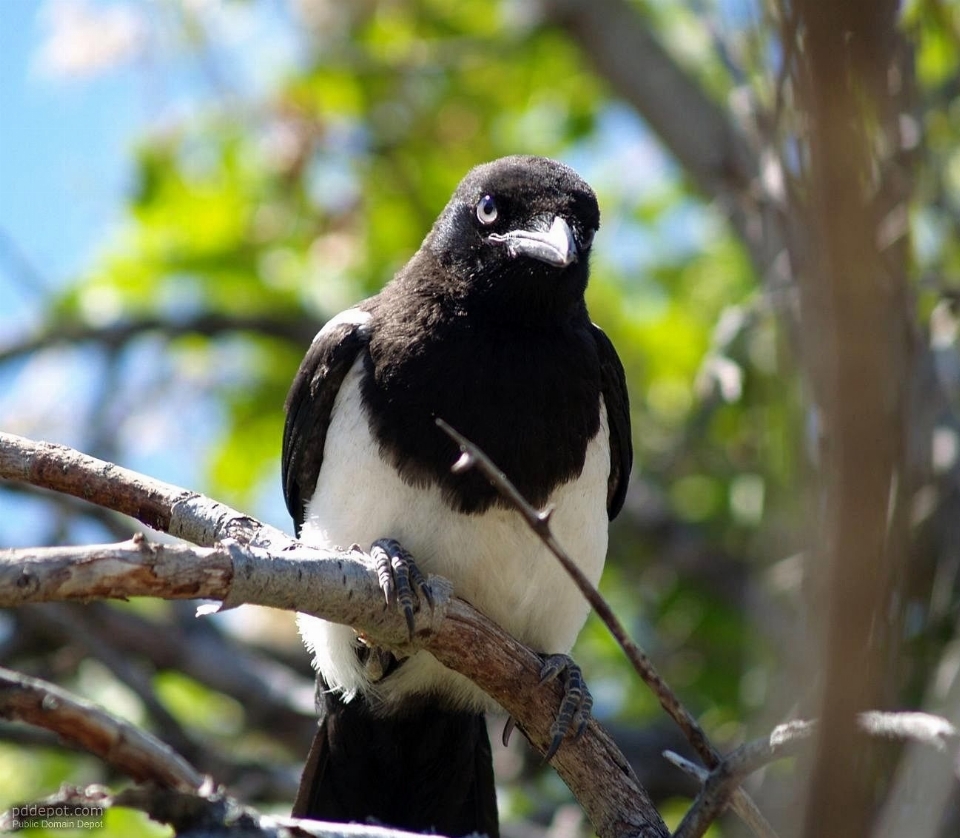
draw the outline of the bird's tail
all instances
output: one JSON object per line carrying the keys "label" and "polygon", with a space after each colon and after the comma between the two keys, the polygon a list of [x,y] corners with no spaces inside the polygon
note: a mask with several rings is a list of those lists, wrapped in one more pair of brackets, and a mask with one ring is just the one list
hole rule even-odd
{"label": "bird's tail", "polygon": [[324,694],[320,723],[304,770],[292,815],[341,822],[375,822],[407,830],[453,836],[477,833],[498,837],[498,820],[491,749],[483,715],[446,710],[427,698],[397,715],[383,716],[372,711],[361,695],[346,704],[337,695]]}

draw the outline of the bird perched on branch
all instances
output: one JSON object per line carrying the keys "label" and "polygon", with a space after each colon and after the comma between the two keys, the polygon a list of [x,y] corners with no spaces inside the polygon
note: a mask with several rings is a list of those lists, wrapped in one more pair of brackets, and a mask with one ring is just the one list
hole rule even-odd
{"label": "bird perched on branch", "polygon": [[[545,657],[546,674],[579,675],[566,656],[585,620],[589,606],[563,568],[480,474],[451,472],[459,451],[434,421],[439,417],[481,448],[536,507],[553,506],[553,532],[594,583],[605,561],[608,524],[623,504],[632,458],[627,394],[622,365],[609,339],[590,321],[584,299],[591,246],[600,221],[595,193],[571,168],[549,159],[514,155],[475,168],[464,178],[415,255],[380,293],[331,319],[314,339],[289,392],[281,469],[286,503],[302,541],[322,547],[369,544],[387,591],[412,587],[422,600],[430,595],[423,575],[433,572],[451,579],[456,593]],[[300,632],[316,661],[321,719],[293,812],[300,816],[342,821],[374,819],[387,825],[448,835],[499,832],[491,752],[483,712],[496,705],[465,677],[445,668],[425,650],[403,660],[363,644],[351,628],[300,615]],[[582,723],[590,711],[587,705],[575,714]]]}

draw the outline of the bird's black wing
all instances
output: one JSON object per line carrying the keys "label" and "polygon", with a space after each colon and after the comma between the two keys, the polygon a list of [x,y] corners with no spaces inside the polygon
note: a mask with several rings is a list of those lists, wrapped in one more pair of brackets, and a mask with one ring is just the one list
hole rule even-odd
{"label": "bird's black wing", "polygon": [[599,327],[591,325],[600,361],[602,394],[606,408],[610,434],[610,449],[611,465],[608,483],[607,505],[609,519],[613,520],[622,508],[626,494],[633,458],[629,402],[624,370],[613,344]]}
{"label": "bird's black wing", "polygon": [[298,537],[304,520],[306,506],[315,489],[323,458],[324,447],[335,399],[345,376],[369,340],[365,321],[370,316],[358,309],[351,309],[328,322],[315,338],[302,362],[286,399],[286,420],[283,437],[281,468],[284,495],[287,508],[293,519]]}

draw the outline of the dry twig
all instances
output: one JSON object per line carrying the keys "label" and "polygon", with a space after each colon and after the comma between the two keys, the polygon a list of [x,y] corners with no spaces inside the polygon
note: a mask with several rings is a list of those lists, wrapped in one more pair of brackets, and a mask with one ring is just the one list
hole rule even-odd
{"label": "dry twig", "polygon": [[[722,765],[722,757],[711,744],[704,731],[660,675],[647,655],[630,637],[610,606],[555,537],[550,526],[551,510],[538,511],[528,502],[482,450],[440,418],[436,418],[437,425],[455,441],[461,449],[462,455],[453,468],[458,471],[476,467],[520,514],[534,532],[560,562],[614,637],[640,677],[652,690],[663,708],[677,724],[698,754],[711,769]],[[758,835],[767,838],[775,834],[753,801],[741,790],[738,796],[738,807],[749,814],[744,820],[749,824],[758,826]],[[690,838],[694,838],[701,833],[691,833]],[[703,827],[703,832],[709,825],[708,821]]]}

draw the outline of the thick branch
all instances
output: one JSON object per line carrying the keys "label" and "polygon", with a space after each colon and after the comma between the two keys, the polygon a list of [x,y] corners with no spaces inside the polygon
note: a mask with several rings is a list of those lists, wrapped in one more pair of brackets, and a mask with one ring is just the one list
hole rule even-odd
{"label": "thick branch", "polygon": [[12,434],[0,433],[0,479],[14,480],[76,497],[135,518],[145,525],[201,546],[212,546],[226,537],[265,548],[291,549],[298,543],[279,530],[260,523],[227,506],[196,493],[83,454],[68,447],[52,443],[32,441]]}
{"label": "thick branch", "polygon": [[[121,544],[0,550],[0,608],[41,602],[150,596],[168,599],[208,599],[224,601],[228,607],[251,604],[310,613],[341,623],[357,625],[384,647],[401,647],[407,643],[408,632],[403,617],[384,602],[374,574],[358,553],[340,553],[303,547],[274,555],[262,549],[229,541],[208,549],[185,544],[155,544],[138,535]],[[420,632],[442,618],[450,587],[435,577],[433,581],[437,607],[433,614],[420,613],[417,625]]]}
{"label": "thick branch", "polygon": [[140,535],[120,544],[69,547],[26,548],[0,551],[0,607],[8,608],[27,603],[141,596],[159,596],[166,599],[211,599],[228,587],[234,569],[226,548],[200,548],[186,545],[149,543]]}
{"label": "thick branch", "polygon": [[[59,599],[84,599],[149,595],[170,598],[199,597],[298,610],[353,625],[378,644],[408,653],[406,624],[397,611],[383,603],[374,573],[358,553],[337,554],[307,549],[275,556],[235,544],[213,549],[151,544],[140,538],[118,545],[0,551],[0,607]],[[535,747],[545,752],[551,740],[549,728],[560,699],[560,687],[547,689],[539,684],[540,659],[461,600],[445,600],[443,580],[431,579],[438,605],[436,613],[417,615],[416,641],[446,665],[470,677],[514,716]],[[600,835],[622,835],[646,829],[650,835],[665,834],[656,830],[658,817],[619,751],[594,721],[580,740],[566,742],[552,763],[575,793]],[[232,581],[242,574],[244,597],[238,598]],[[430,627],[445,612],[443,621]]]}
{"label": "thick branch", "polygon": [[[539,685],[540,659],[464,602],[450,598],[449,586],[434,576],[431,582],[438,605],[434,613],[418,613],[413,647],[407,642],[406,623],[397,610],[384,604],[374,572],[360,553],[339,553],[309,549],[279,532],[209,499],[90,458],[65,448],[0,434],[0,477],[23,479],[48,488],[61,488],[128,513],[148,507],[146,518],[183,537],[214,545],[212,550],[152,545],[142,539],[102,548],[70,548],[78,558],[75,577],[64,548],[0,553],[0,604],[10,605],[47,599],[145,595],[219,599],[229,606],[250,603],[310,613],[352,625],[378,645],[408,654],[415,648],[426,649],[445,665],[472,679],[514,717],[534,746],[544,752],[550,743],[550,726],[560,702],[561,685]],[[594,721],[581,739],[565,742],[552,764],[575,794],[600,836],[666,835],[665,827],[622,755]]]}
{"label": "thick branch", "polygon": [[795,6],[803,38],[801,101],[810,125],[810,206],[815,247],[802,283],[805,351],[804,361],[817,398],[823,436],[816,561],[811,591],[821,612],[815,616],[822,673],[822,716],[806,814],[806,836],[865,835],[873,819],[876,789],[856,740],[853,716],[864,709],[889,706],[897,678],[891,665],[905,630],[898,625],[904,593],[896,591],[896,577],[902,567],[911,488],[904,458],[907,376],[911,364],[910,303],[906,279],[907,248],[902,243],[881,247],[880,221],[895,210],[907,213],[906,177],[886,178],[882,148],[896,148],[898,118],[888,79],[910,75],[894,58],[898,36],[897,3],[852,1],[829,3],[804,0]]}

